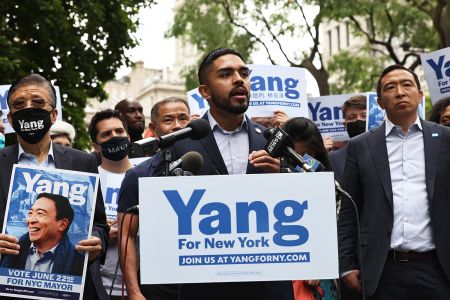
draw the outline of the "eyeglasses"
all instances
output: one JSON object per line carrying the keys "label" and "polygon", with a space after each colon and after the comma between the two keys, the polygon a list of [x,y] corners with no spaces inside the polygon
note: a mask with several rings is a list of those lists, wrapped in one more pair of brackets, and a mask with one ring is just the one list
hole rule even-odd
{"label": "eyeglasses", "polygon": [[35,99],[28,100],[22,99],[18,99],[11,103],[12,107],[16,110],[19,110],[27,107],[28,105],[27,106],[28,101],[30,103],[29,106],[35,108],[44,108],[47,104],[52,107],[51,103],[43,99],[39,98],[35,98]]}

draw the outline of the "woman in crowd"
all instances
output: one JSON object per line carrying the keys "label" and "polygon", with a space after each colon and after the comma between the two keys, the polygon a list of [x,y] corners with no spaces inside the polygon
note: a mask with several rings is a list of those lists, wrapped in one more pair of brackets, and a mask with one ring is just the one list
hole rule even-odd
{"label": "woman in crowd", "polygon": [[[294,142],[294,150],[301,155],[307,154],[320,161],[323,166],[322,171],[331,171],[331,166],[328,157],[328,153],[324,145],[323,140],[319,131],[315,124],[309,119],[301,117],[291,118],[284,126],[284,129]],[[313,300],[317,299],[328,300],[338,300],[338,294],[336,280],[294,280],[293,284],[295,299],[298,300]]]}

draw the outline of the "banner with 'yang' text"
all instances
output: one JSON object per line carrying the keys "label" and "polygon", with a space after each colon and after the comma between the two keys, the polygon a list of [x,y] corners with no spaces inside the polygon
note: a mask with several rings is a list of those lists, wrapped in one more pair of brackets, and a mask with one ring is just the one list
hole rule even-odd
{"label": "banner with 'yang' text", "polygon": [[334,182],[332,173],[317,173],[268,174],[246,175],[166,177],[156,178],[139,178],[139,207],[141,216],[140,221],[140,242],[141,264],[141,284],[255,281],[307,279],[326,279],[338,277],[338,262]]}

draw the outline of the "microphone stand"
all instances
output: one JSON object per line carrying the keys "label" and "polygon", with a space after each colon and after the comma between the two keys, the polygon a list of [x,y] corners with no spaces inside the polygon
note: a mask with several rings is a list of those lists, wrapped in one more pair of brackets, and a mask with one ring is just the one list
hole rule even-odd
{"label": "microphone stand", "polygon": [[172,160],[171,159],[171,152],[170,148],[165,148],[160,150],[163,152],[164,174],[164,176],[170,176],[170,164]]}

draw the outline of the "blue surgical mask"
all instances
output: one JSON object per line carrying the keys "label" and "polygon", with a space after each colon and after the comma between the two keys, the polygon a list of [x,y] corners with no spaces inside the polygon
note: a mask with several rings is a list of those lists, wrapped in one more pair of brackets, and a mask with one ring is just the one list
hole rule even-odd
{"label": "blue surgical mask", "polygon": [[4,148],[5,146],[5,135],[1,133],[0,134],[0,149]]}

